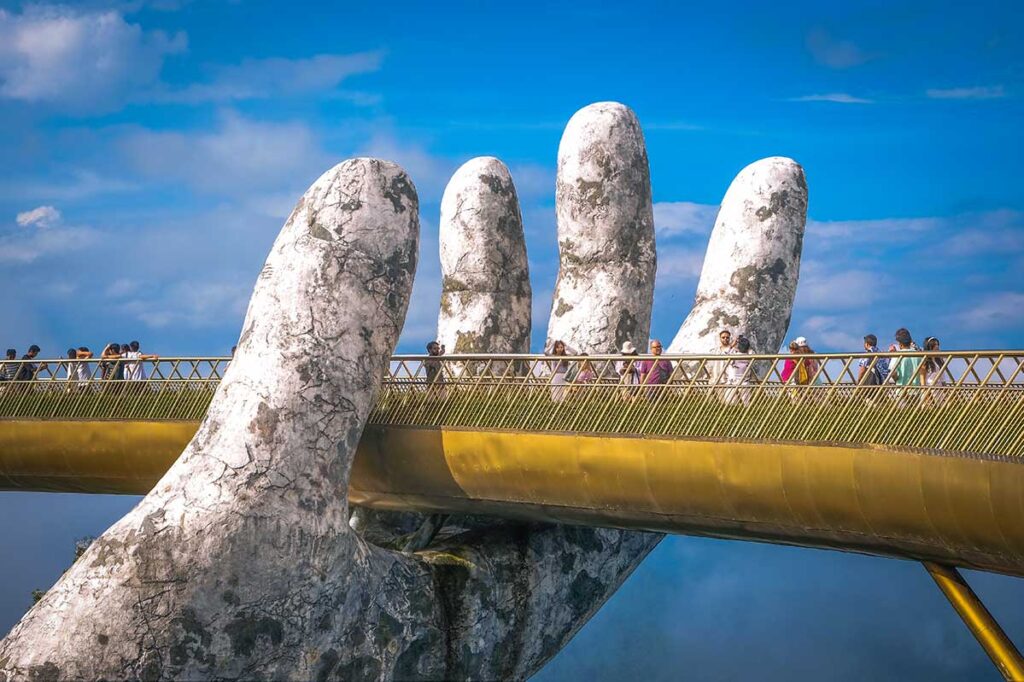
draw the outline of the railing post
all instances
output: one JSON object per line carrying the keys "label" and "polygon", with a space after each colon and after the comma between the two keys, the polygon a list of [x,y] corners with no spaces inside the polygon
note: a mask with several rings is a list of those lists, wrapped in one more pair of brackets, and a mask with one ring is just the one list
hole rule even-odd
{"label": "railing post", "polygon": [[1024,680],[1024,660],[1020,653],[956,568],[931,562],[923,562],[924,566],[953,607],[1006,680]]}

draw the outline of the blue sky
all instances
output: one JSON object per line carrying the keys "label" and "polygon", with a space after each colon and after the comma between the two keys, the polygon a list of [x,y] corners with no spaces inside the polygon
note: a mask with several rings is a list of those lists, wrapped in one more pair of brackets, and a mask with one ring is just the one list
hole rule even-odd
{"label": "blue sky", "polygon": [[[75,345],[139,339],[147,350],[164,354],[222,354],[235,342],[251,287],[271,243],[295,200],[322,171],[350,155],[376,155],[403,163],[420,190],[423,225],[421,265],[401,350],[416,351],[432,336],[438,303],[437,219],[443,185],[459,164],[476,155],[497,155],[509,164],[521,195],[535,294],[535,340],[542,339],[557,265],[553,202],[555,157],[562,128],[573,112],[592,101],[619,100],[634,108],[644,127],[651,164],[660,257],[653,333],[669,339],[688,310],[717,205],[735,174],[762,156],[789,155],[805,166],[810,190],[809,221],[800,289],[790,336],[805,335],[818,350],[853,349],[868,330],[887,340],[903,324],[952,348],[1024,346],[1024,194],[1021,189],[1024,52],[1018,35],[1024,12],[1019,3],[696,3],[484,4],[87,2],[70,7],[0,2],[0,286],[6,293],[0,347],[39,344],[47,356]],[[962,675],[980,660],[916,566],[796,550],[682,539],[666,543],[579,639],[591,650],[642,619],[660,632],[647,651],[619,650],[603,670],[629,670],[649,659],[698,668],[719,639],[689,647],[702,624],[689,616],[694,587],[687,570],[740,571],[731,593],[706,608],[750,600],[762,609],[749,617],[806,629],[820,651],[829,651],[814,612],[830,595],[836,598],[834,644],[876,646],[879,623],[865,616],[866,606],[915,599],[921,610],[886,610],[887,644],[911,652],[923,618],[952,645],[953,664],[932,674]],[[99,532],[133,500],[70,497],[40,504],[37,536],[2,524],[0,548],[27,556],[22,577],[0,587],[0,630],[15,619],[26,589],[53,579],[70,547],[70,529]],[[782,661],[771,670],[779,678],[805,671],[806,648],[765,627],[737,631]],[[577,643],[555,663],[562,676],[589,671]],[[38,508],[27,496],[2,495],[0,506],[12,520]],[[988,578],[992,594],[1024,596],[1014,583]],[[843,588],[850,579],[874,598],[851,600]],[[1024,641],[1024,613],[1010,610],[1018,637]],[[641,613],[628,605],[651,602]]]}

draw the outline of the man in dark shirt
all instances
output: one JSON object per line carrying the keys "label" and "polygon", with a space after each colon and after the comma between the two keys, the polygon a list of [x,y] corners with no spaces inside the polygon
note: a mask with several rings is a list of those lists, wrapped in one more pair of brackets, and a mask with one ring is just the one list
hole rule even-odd
{"label": "man in dark shirt", "polygon": [[442,362],[438,359],[433,359],[443,355],[445,351],[444,346],[440,344],[436,341],[432,341],[425,346],[430,357],[424,361],[424,365],[428,384],[444,383],[444,379],[442,369]]}
{"label": "man in dark shirt", "polygon": [[[16,375],[15,379],[21,381],[27,381],[34,378],[37,370],[37,364],[29,362],[23,362],[20,366]],[[29,347],[27,353],[20,358],[25,361],[34,360],[38,355],[41,349],[35,344]]]}

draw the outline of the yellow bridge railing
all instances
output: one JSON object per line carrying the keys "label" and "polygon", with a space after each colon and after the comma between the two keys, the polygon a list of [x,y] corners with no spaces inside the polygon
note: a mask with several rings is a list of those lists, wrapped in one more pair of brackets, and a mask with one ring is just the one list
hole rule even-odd
{"label": "yellow bridge railing", "polygon": [[[976,455],[1015,457],[1024,456],[1024,351],[794,355],[577,356],[569,357],[519,355],[397,356],[391,362],[369,422],[374,425],[604,434],[876,446]],[[6,361],[0,367],[0,419],[119,420],[200,420],[230,361],[226,358],[170,358],[157,360],[64,360]],[[873,371],[887,362],[889,373]]]}

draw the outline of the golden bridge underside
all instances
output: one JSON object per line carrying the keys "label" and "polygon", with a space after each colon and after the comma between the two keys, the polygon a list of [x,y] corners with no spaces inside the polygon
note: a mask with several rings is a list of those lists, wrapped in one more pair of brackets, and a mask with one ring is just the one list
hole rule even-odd
{"label": "golden bridge underside", "polygon": [[[662,437],[642,437],[370,425],[365,431],[351,476],[350,500],[373,508],[483,514],[509,518],[693,534],[825,548],[931,561],[1024,576],[1024,464],[1012,458],[939,454],[895,448]],[[198,421],[157,421],[5,420],[0,423],[0,490],[18,490],[144,494],[175,460],[198,426]]]}

